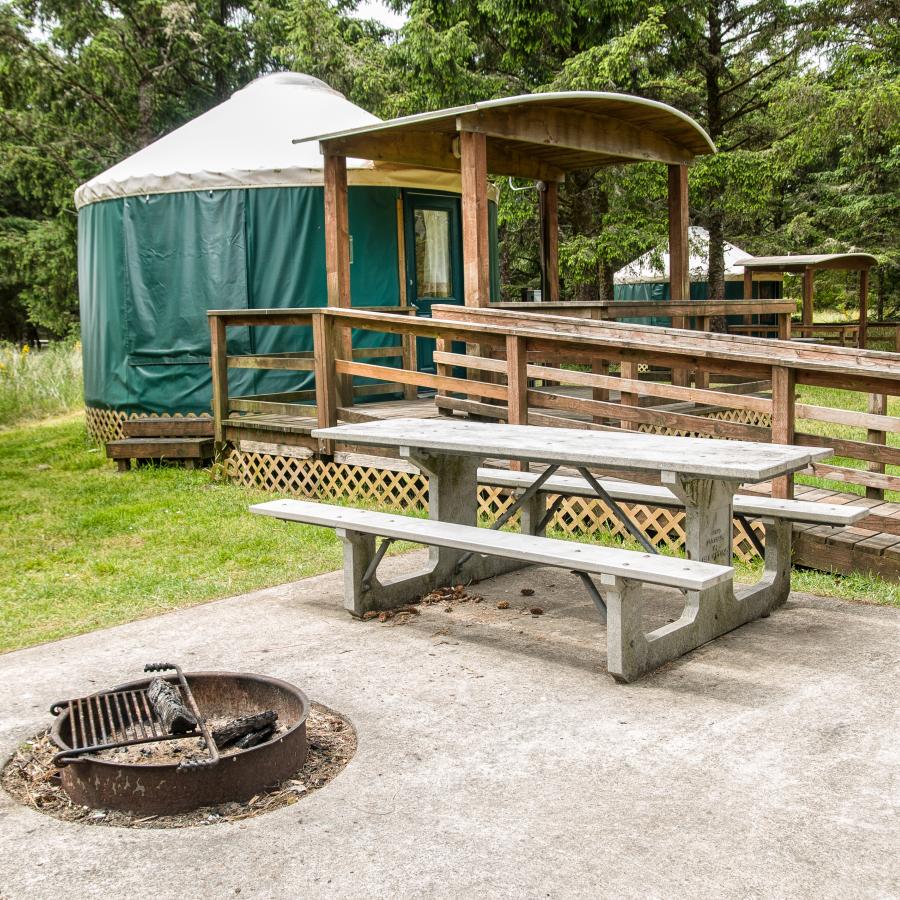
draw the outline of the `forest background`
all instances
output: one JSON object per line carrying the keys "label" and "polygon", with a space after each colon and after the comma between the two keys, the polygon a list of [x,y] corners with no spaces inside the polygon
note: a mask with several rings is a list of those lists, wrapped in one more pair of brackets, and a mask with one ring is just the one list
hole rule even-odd
{"label": "forest background", "polygon": [[[507,95],[558,90],[622,91],[670,103],[698,120],[710,134],[721,152],[701,159],[690,169],[691,221],[710,231],[710,297],[724,293],[722,245],[726,238],[754,255],[863,249],[879,258],[872,280],[871,315],[884,320],[900,311],[900,19],[896,3],[882,0],[645,3],[626,0],[455,0],[395,0],[384,4],[402,25],[395,29],[364,14],[356,0],[17,0],[0,4],[0,338],[19,342],[78,334],[75,187],[217,103],[259,75],[286,69],[318,76],[361,106],[384,118]],[[665,239],[665,175],[663,166],[641,165],[574,173],[560,192],[560,265],[564,296],[573,299],[607,298],[615,270]],[[511,299],[539,283],[537,194],[501,181],[501,279]],[[840,310],[853,304],[853,285],[845,275],[817,279],[817,302]]]}

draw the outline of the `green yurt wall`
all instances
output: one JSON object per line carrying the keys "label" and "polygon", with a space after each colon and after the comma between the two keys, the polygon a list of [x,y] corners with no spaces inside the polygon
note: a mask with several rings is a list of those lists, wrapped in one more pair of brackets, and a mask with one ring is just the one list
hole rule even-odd
{"label": "green yurt wall", "polygon": [[[314,135],[379,121],[318,80],[295,72],[262,77],[214,108],[82,185],[77,192],[79,285],[87,408],[123,413],[198,414],[211,410],[210,341],[206,310],[323,306],[327,304],[324,229],[323,162]],[[406,189],[454,198],[459,197],[459,176],[348,159],[349,219],[352,241],[351,290],[354,307],[399,305],[398,210]],[[311,350],[310,328],[236,328],[228,330],[229,350],[238,354]],[[228,382],[233,396],[310,388],[312,373],[231,369]],[[362,332],[354,334],[354,346],[380,346],[398,341],[396,337]]]}

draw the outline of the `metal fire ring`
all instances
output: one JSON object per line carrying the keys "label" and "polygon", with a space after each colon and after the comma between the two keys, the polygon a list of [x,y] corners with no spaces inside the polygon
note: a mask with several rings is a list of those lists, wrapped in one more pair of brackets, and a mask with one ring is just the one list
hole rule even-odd
{"label": "metal fire ring", "polygon": [[[275,709],[288,730],[261,744],[223,755],[218,765],[184,770],[177,762],[138,764],[80,756],[61,768],[62,786],[73,802],[95,808],[114,809],[144,815],[177,814],[201,807],[248,800],[256,794],[289,778],[301,769],[307,757],[306,721],[309,713],[309,700],[299,688],[282,680],[251,673],[225,672],[198,672],[187,674],[197,706],[205,717],[224,716],[232,717],[269,708]],[[63,708],[53,725],[50,736],[61,751],[72,751],[69,710]],[[116,692],[145,690],[152,679],[147,678],[112,688]]]}

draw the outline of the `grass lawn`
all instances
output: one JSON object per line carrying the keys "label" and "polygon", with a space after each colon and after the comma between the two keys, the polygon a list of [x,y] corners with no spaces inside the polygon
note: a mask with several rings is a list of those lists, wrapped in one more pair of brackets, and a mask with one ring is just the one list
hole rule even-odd
{"label": "grass lawn", "polygon": [[0,652],[93,630],[186,606],[339,568],[342,556],[338,540],[331,531],[278,522],[247,514],[247,504],[272,496],[228,484],[212,483],[208,472],[168,468],[142,468],[120,477],[101,451],[89,445],[81,412],[41,424],[29,424],[0,432],[0,568],[6,574],[0,587]]}
{"label": "grass lawn", "polygon": [[[332,532],[248,515],[247,505],[271,495],[230,484],[214,483],[206,471],[147,467],[120,477],[99,449],[89,445],[80,411],[59,419],[0,431],[0,565],[7,576],[0,588],[0,651],[6,651],[340,568],[340,544]],[[900,585],[861,575],[845,577],[796,570],[794,590],[900,606]],[[738,567],[743,580],[757,578],[759,567]]]}
{"label": "grass lawn", "polygon": [[[858,392],[805,385],[797,385],[797,402],[813,405],[862,412],[867,412],[866,396]],[[829,437],[863,441],[867,441],[867,433],[865,429],[812,420],[798,419],[795,430]],[[865,494],[865,487],[811,476],[796,476],[797,482],[848,493]],[[860,469],[865,469],[865,461],[841,457],[834,457],[824,461],[830,464]],[[889,397],[887,415],[900,417],[900,397]],[[900,433],[887,433],[887,443],[889,447],[900,448]],[[885,491],[885,500],[889,502],[900,502],[900,492]],[[887,465],[886,470],[887,474],[900,475],[900,466]]]}

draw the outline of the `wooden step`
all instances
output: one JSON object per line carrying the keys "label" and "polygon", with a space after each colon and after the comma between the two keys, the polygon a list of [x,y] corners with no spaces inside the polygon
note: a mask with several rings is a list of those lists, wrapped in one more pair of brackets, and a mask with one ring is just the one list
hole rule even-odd
{"label": "wooden step", "polygon": [[148,416],[124,420],[123,428],[126,438],[153,437],[214,437],[214,420],[210,417],[184,417],[162,416],[158,417]]}
{"label": "wooden step", "polygon": [[106,446],[106,457],[117,460],[119,471],[127,471],[130,465],[130,460],[171,460],[182,461],[186,466],[194,468],[205,460],[211,460],[214,455],[214,442],[212,438],[196,437],[141,437],[110,441]]}

